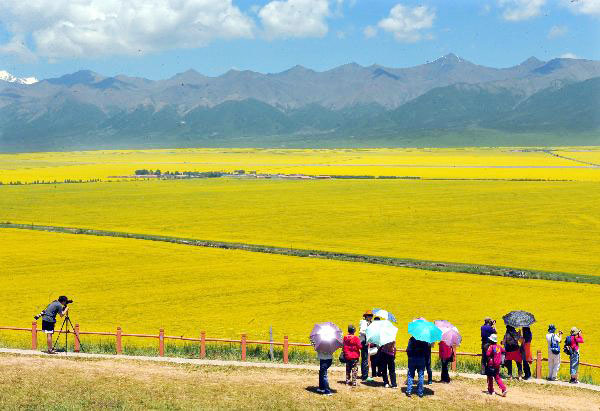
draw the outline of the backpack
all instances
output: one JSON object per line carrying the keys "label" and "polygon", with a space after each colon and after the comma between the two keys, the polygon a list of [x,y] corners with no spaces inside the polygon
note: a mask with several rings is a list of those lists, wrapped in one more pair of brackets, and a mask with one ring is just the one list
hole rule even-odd
{"label": "backpack", "polygon": [[571,344],[572,344],[572,336],[567,336],[565,339],[563,350],[564,353],[570,356],[572,355],[572,351],[573,351]]}
{"label": "backpack", "polygon": [[519,350],[519,344],[517,339],[513,335],[509,333],[505,339],[505,347],[506,351],[511,352]]}
{"label": "backpack", "polygon": [[553,354],[557,355],[561,352],[559,344],[554,335],[553,334],[551,338],[550,349],[552,353]]}
{"label": "backpack", "polygon": [[503,351],[501,350],[497,350],[497,346],[496,345],[492,346],[492,352],[490,358],[489,356],[488,364],[490,367],[497,368],[504,364],[505,360],[505,354],[501,352]]}

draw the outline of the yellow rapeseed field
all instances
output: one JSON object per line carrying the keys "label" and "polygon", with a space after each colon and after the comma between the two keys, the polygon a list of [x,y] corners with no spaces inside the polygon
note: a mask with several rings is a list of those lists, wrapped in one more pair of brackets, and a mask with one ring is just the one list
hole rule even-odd
{"label": "yellow rapeseed field", "polygon": [[[583,181],[600,181],[600,169],[594,169],[583,164],[553,156],[543,152],[517,148],[454,148],[450,149],[339,149],[335,150],[317,149],[174,149],[148,150],[116,150],[46,153],[0,154],[0,181],[6,183],[13,181],[29,182],[39,180],[49,181],[71,179],[107,179],[111,176],[126,176],[141,168],[180,171],[231,171],[240,169],[269,173],[295,173],[335,175],[414,176],[425,178],[492,178],[515,179],[565,179]],[[588,152],[580,154],[598,156],[599,148],[577,148]]]}
{"label": "yellow rapeseed field", "polygon": [[388,180],[322,180],[306,181],[204,179],[179,181],[146,181],[80,184],[14,186],[0,186],[0,221],[78,227],[248,243],[457,262],[501,265],[522,268],[600,275],[600,184],[592,182],[426,181]]}
{"label": "yellow rapeseed field", "polygon": [[[446,318],[458,326],[464,336],[463,351],[478,352],[480,319],[488,315],[500,319],[510,309],[524,309],[535,313],[538,321],[533,328],[535,349],[545,349],[545,327],[552,322],[565,331],[574,325],[584,330],[587,342],[582,349],[582,361],[600,363],[600,335],[594,314],[600,297],[599,286],[537,280],[523,280],[461,274],[441,273],[364,264],[192,247],[149,241],[1,229],[0,248],[2,252],[2,275],[0,279],[0,298],[10,307],[4,310],[2,324],[29,327],[33,315],[61,293],[73,298],[72,317],[86,331],[113,331],[119,325],[127,332],[156,333],[161,326],[171,335],[198,336],[203,329],[212,337],[238,337],[244,331],[252,338],[266,338],[271,324],[279,341],[286,333],[292,341],[306,342],[313,322],[333,321],[343,327],[350,323],[357,323],[363,311],[374,306],[385,307],[397,315],[399,322],[398,344],[403,346],[407,340],[406,325],[413,317],[423,316],[430,320]],[[3,339],[30,341],[26,333],[0,332]]]}

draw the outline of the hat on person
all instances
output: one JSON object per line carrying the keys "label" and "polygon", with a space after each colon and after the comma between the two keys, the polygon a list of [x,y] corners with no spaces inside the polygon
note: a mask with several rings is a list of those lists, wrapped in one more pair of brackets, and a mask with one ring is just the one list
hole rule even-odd
{"label": "hat on person", "polygon": [[492,321],[493,320],[489,317],[485,317],[484,320],[485,323],[488,323]]}
{"label": "hat on person", "polygon": [[574,335],[579,333],[581,331],[576,327],[572,327],[571,330],[571,335]]}
{"label": "hat on person", "polygon": [[372,310],[367,310],[363,315],[363,317],[369,316],[373,316],[373,314]]}
{"label": "hat on person", "polygon": [[548,327],[548,331],[551,332],[555,332],[556,330],[556,326],[554,324],[550,324]]}
{"label": "hat on person", "polygon": [[489,340],[495,343],[497,343],[497,334],[491,334],[489,337],[488,336]]}

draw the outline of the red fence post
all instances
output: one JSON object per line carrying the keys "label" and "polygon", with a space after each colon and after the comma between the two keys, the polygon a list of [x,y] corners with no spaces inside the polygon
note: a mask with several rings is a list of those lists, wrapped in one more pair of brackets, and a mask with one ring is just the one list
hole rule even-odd
{"label": "red fence post", "polygon": [[538,350],[537,352],[536,363],[536,378],[539,379],[542,377],[542,354],[541,350]]}
{"label": "red fence post", "polygon": [[288,340],[288,336],[284,336],[283,349],[283,360],[284,364],[288,364],[289,361],[288,352],[289,345]]}
{"label": "red fence post", "polygon": [[246,334],[242,334],[241,337],[241,361],[246,361]]}
{"label": "red fence post", "polygon": [[161,328],[159,331],[159,356],[164,356],[164,329]]}
{"label": "red fence post", "polygon": [[32,331],[31,329],[32,335],[32,350],[37,350],[37,322],[32,322]]}
{"label": "red fence post", "polygon": [[116,354],[118,355],[122,354],[122,329],[121,327],[117,327],[116,334]]}
{"label": "red fence post", "polygon": [[206,357],[206,332],[202,330],[200,340],[201,338],[200,353],[200,358],[203,359]]}
{"label": "red fence post", "polygon": [[80,348],[79,329],[79,324],[75,324],[74,331],[75,336],[74,341],[74,352],[80,352]]}

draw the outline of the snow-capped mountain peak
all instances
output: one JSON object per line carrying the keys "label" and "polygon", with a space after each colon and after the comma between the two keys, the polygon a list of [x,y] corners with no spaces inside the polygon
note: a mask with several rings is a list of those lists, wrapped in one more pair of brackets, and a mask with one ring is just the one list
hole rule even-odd
{"label": "snow-capped mountain peak", "polygon": [[32,77],[19,78],[6,71],[0,70],[0,81],[6,81],[6,82],[22,84],[28,85],[33,84],[38,82],[38,78]]}

